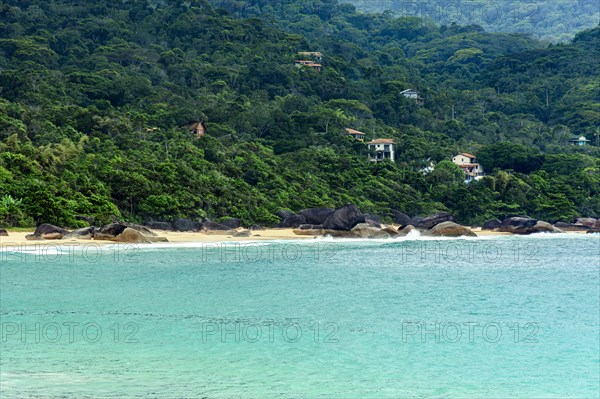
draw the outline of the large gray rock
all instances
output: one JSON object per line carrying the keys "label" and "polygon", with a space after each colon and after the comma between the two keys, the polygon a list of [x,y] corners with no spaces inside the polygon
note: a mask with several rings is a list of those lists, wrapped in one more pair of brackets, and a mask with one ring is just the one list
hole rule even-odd
{"label": "large gray rock", "polygon": [[288,210],[280,210],[274,213],[282,220],[282,221],[292,216],[297,215],[293,212]]}
{"label": "large gray rock", "polygon": [[[38,226],[33,234],[36,236],[53,235],[53,237],[57,237],[59,236],[61,237],[68,233],[69,231],[54,225],[44,223]],[[57,238],[52,238],[55,239]]]}
{"label": "large gray rock", "polygon": [[123,222],[122,224],[139,232],[148,237],[154,237],[158,236],[157,234],[147,227],[146,226],[130,223]]}
{"label": "large gray rock", "polygon": [[373,227],[365,223],[360,223],[352,228],[351,232],[355,234],[358,238],[390,238],[390,234],[386,231],[382,230],[381,228]]}
{"label": "large gray rock", "polygon": [[598,229],[600,229],[600,219],[598,219],[595,224],[595,228]]}
{"label": "large gray rock", "polygon": [[158,230],[169,231],[173,231],[174,229],[172,223],[166,222],[154,221],[150,221],[145,223],[146,226],[151,229]]}
{"label": "large gray rock", "polygon": [[394,223],[403,226],[409,225],[411,222],[411,218],[407,215],[397,210],[392,210],[393,220],[394,218]]}
{"label": "large gray rock", "polygon": [[8,236],[8,233],[6,229],[2,228],[0,228],[0,236]]}
{"label": "large gray rock", "polygon": [[339,208],[338,208],[327,218],[323,224],[324,229],[331,230],[341,230],[350,231],[355,226],[360,223],[364,223],[365,220],[363,215],[359,208],[352,204],[348,204]]}
{"label": "large gray rock", "polygon": [[453,216],[446,212],[439,212],[425,218],[419,222],[416,226],[417,228],[426,229],[430,229],[436,225],[445,222],[454,220]]}
{"label": "large gray rock", "polygon": [[562,222],[558,222],[554,224],[554,228],[555,227],[562,230],[563,231],[586,231],[592,229],[591,227],[583,225],[578,225],[570,223]]}
{"label": "large gray rock", "polygon": [[208,220],[205,220],[202,224],[202,228],[206,230],[207,231],[229,231],[233,230],[228,226]]}
{"label": "large gray rock", "polygon": [[314,225],[324,224],[325,220],[334,213],[335,210],[331,208],[311,208],[309,209],[305,209],[301,210],[298,214],[304,216],[307,224],[316,224]]}
{"label": "large gray rock", "polygon": [[547,222],[543,221],[539,221],[531,228],[531,233],[562,233],[564,232],[560,229],[555,227],[551,224]]}
{"label": "large gray rock", "polygon": [[306,224],[306,218],[302,215],[293,215],[289,217],[288,217],[282,221],[279,225],[279,227],[284,228],[294,228],[298,227],[303,224]]}
{"label": "large gray rock", "polygon": [[232,229],[236,229],[242,227],[242,224],[240,219],[236,218],[228,218],[228,219],[221,221],[220,224],[221,224],[228,227]]}
{"label": "large gray rock", "polygon": [[95,232],[94,237],[95,240],[111,240],[122,233],[128,226],[122,223],[111,223],[100,228]]}
{"label": "large gray rock", "polygon": [[417,226],[424,218],[419,216],[415,216],[411,218],[409,224],[413,226]]}
{"label": "large gray rock", "polygon": [[139,231],[130,227],[126,227],[121,233],[112,239],[112,241],[123,243],[150,243],[151,241]]}
{"label": "large gray rock", "polygon": [[383,231],[389,234],[390,237],[395,237],[399,235],[399,232],[394,227],[390,226],[386,226],[382,228],[382,232]]}
{"label": "large gray rock", "polygon": [[593,228],[595,227],[597,220],[593,218],[578,218],[575,223],[577,225],[581,225]]}
{"label": "large gray rock", "polygon": [[90,227],[86,227],[78,229],[75,230],[63,236],[62,239],[80,239],[87,240],[92,239],[95,233],[95,227],[91,226]]}
{"label": "large gray rock", "polygon": [[[96,240],[106,240],[124,242],[131,242],[129,241],[120,241],[115,239],[122,234],[126,229],[129,229],[137,232],[143,236],[148,238],[157,237],[157,234],[152,231],[146,227],[140,225],[129,223],[120,222],[116,222],[104,226],[94,232],[93,238]],[[134,235],[130,232],[122,239],[124,240],[128,239]]]}
{"label": "large gray rock", "polygon": [[250,237],[251,233],[249,230],[242,230],[244,231],[235,232],[233,236],[236,237]]}
{"label": "large gray rock", "polygon": [[180,218],[175,220],[172,224],[175,231],[184,232],[195,231],[199,231],[203,226],[203,224],[199,222],[196,222],[186,218]]}
{"label": "large gray rock", "polygon": [[511,217],[504,220],[498,230],[502,232],[507,232],[515,234],[531,234],[533,231],[533,227],[537,224],[538,220],[527,217]]}
{"label": "large gray rock", "polygon": [[448,221],[437,224],[429,230],[423,233],[426,235],[432,236],[455,237],[459,237],[463,236],[472,237],[477,237],[476,233],[475,233],[469,228],[458,224],[451,221]]}
{"label": "large gray rock", "polygon": [[484,223],[482,227],[482,230],[494,230],[498,228],[502,225],[502,222],[498,219],[494,219]]}

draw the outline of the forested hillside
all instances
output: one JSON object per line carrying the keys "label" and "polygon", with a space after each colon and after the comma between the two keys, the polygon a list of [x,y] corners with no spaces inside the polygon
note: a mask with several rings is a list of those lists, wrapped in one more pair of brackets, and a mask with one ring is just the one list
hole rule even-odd
{"label": "forested hillside", "polygon": [[[361,14],[350,5],[338,5],[334,0],[158,1],[39,1],[6,0],[0,3],[0,216],[2,225],[27,226],[42,222],[77,227],[77,215],[93,216],[102,221],[115,217],[132,221],[234,216],[247,223],[276,224],[275,210],[342,205],[351,201],[367,212],[388,216],[393,208],[416,216],[447,209],[462,223],[480,223],[494,217],[522,214],[549,220],[568,220],[581,215],[600,215],[600,153],[598,131],[600,124],[600,28],[580,32],[571,43],[549,46],[523,35],[486,33],[477,26],[437,26],[415,18],[396,18],[389,14]],[[366,146],[344,134],[346,127],[367,132],[367,140],[379,137],[394,138],[398,144],[397,162],[368,163]],[[462,150],[476,154],[490,176],[465,185],[463,172],[449,160]],[[300,51],[322,52],[322,70],[293,65]],[[586,135],[593,143],[581,148],[566,143],[571,135]],[[399,93],[408,88],[416,89],[424,99],[423,107]],[[190,125],[204,121],[207,133],[200,139],[190,131]],[[430,174],[420,170],[434,162],[435,168]]]}
{"label": "forested hillside", "polygon": [[417,1],[401,0],[346,0],[361,10],[368,12],[383,12],[387,10],[398,16],[416,16],[431,20],[439,24],[457,24],[461,25],[476,24],[483,26],[486,30],[494,32],[512,32],[527,33],[537,38],[552,42],[560,42],[570,40],[581,30],[592,28],[597,25],[600,18],[600,4],[594,0],[527,0],[523,1],[505,0],[496,1],[486,0],[457,1],[451,0],[421,0]]}

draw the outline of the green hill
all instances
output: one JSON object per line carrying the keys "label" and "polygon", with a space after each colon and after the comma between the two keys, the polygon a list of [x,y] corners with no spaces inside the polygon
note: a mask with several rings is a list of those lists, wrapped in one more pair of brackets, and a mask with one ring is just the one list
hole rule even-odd
{"label": "green hill", "polygon": [[415,16],[434,21],[435,23],[449,25],[454,23],[460,25],[477,24],[492,32],[504,32],[525,33],[549,42],[562,42],[570,40],[581,30],[592,28],[597,25],[600,18],[600,7],[597,1],[589,0],[540,0],[520,1],[504,0],[496,1],[482,0],[466,1],[432,0],[409,1],[399,0],[347,0],[361,10],[368,12],[381,12],[388,11],[397,16]]}
{"label": "green hill", "polygon": [[[223,2],[95,1],[4,1],[0,5],[0,219],[3,225],[28,226],[40,221],[76,227],[78,214],[106,220],[113,216],[135,221],[234,216],[248,223],[276,223],[275,210],[340,205],[351,201],[367,212],[388,216],[393,208],[413,215],[448,209],[463,223],[479,223],[495,216],[524,213],[553,220],[600,214],[600,170],[597,128],[600,124],[598,70],[599,28],[579,33],[573,42],[549,47],[524,35],[486,33],[476,26],[437,27],[419,19],[357,13],[353,7],[328,0]],[[397,162],[368,163],[366,146],[343,134],[347,126],[367,133],[367,139],[386,137],[397,140]],[[447,160],[462,150],[476,153],[491,176],[466,185],[461,171]],[[322,52],[321,71],[293,64],[302,50]],[[570,135],[586,135],[594,144],[582,148],[566,145]],[[412,87],[425,99],[423,107],[399,93]],[[194,122],[205,122],[206,135],[199,139],[189,129]],[[438,164],[429,175],[419,170],[433,162]]]}

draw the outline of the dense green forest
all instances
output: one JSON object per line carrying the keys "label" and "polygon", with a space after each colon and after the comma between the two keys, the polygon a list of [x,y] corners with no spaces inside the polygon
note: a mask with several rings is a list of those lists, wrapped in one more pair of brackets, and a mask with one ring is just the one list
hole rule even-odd
{"label": "dense green forest", "polygon": [[[277,224],[276,210],[355,204],[364,211],[388,217],[392,208],[415,216],[450,210],[459,222],[477,224],[495,217],[524,214],[548,220],[568,220],[581,215],[600,215],[600,152],[598,130],[600,123],[600,27],[578,33],[570,43],[549,46],[522,34],[486,33],[478,26],[439,26],[417,18],[358,13],[353,6],[330,0],[119,1],[4,0],[0,6],[0,224],[25,227],[44,222],[73,227],[81,224],[76,215],[95,216],[99,222],[115,217],[131,221],[239,217],[246,223]],[[367,140],[379,137],[394,138],[398,144],[396,162],[367,162],[367,146],[343,134],[347,127],[367,132]],[[449,160],[462,150],[476,154],[489,176],[465,185],[463,172]],[[322,71],[294,65],[300,51],[318,51],[323,53]],[[416,89],[424,99],[423,107],[399,93],[408,88]],[[569,146],[567,138],[584,135],[593,142],[584,147]],[[203,121],[208,131],[200,139],[188,127]],[[433,162],[436,168],[428,173],[421,170]]]}
{"label": "dense green forest", "polygon": [[437,23],[449,25],[453,23],[461,25],[477,24],[492,32],[511,32],[528,33],[537,38],[552,42],[560,42],[570,40],[581,30],[592,28],[597,25],[600,18],[600,4],[594,0],[471,0],[467,1],[439,0],[346,0],[361,10],[368,12],[380,12],[389,11],[398,16],[415,16],[431,20]]}

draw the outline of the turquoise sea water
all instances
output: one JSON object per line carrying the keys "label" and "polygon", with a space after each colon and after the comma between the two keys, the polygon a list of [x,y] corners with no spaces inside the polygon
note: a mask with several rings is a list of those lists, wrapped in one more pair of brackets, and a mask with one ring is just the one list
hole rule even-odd
{"label": "turquoise sea water", "polygon": [[81,247],[45,247],[23,251],[4,242],[0,260],[0,321],[2,329],[0,352],[0,398],[131,397],[154,398],[191,397],[336,397],[583,398],[600,396],[600,237],[596,235],[537,236],[434,240],[328,241],[322,240],[214,245]]}

